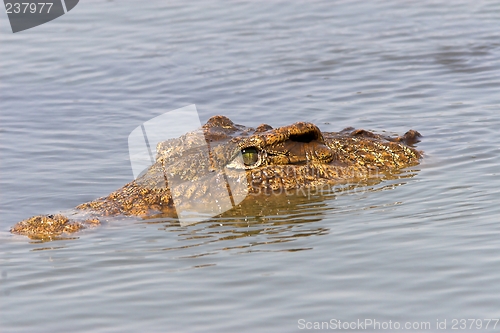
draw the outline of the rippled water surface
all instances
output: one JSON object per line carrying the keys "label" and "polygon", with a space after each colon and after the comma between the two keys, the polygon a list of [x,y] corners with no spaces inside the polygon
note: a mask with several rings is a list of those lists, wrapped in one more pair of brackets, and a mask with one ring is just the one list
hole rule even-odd
{"label": "rippled water surface", "polygon": [[[1,140],[0,207],[0,332],[161,332],[211,332],[301,331],[300,322],[371,319],[383,322],[429,322],[435,330],[437,321],[460,319],[500,318],[500,263],[499,148],[497,133],[500,126],[500,6],[497,1],[394,1],[234,2],[90,1],[82,1],[70,13],[41,26],[12,35],[5,15],[0,22],[0,136]],[[337,131],[348,126],[400,134],[411,128],[425,135],[417,147],[426,153],[421,165],[406,171],[399,179],[363,184],[326,194],[261,200],[199,224],[181,227],[175,219],[132,220],[110,223],[78,233],[75,239],[39,243],[8,233],[11,225],[32,215],[62,211],[111,192],[132,180],[126,137],[138,125],[165,112],[196,103],[202,123],[214,114],[227,114],[233,121],[254,127],[264,122],[277,127],[297,121],[312,121],[325,131]]]}

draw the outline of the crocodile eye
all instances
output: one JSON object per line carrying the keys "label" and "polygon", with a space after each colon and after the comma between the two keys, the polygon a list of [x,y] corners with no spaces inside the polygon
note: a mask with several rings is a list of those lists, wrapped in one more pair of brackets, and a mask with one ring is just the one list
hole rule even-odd
{"label": "crocodile eye", "polygon": [[252,166],[258,162],[259,158],[259,154],[257,148],[253,147],[250,147],[246,148],[241,150],[241,151],[243,159],[243,163],[247,166]]}

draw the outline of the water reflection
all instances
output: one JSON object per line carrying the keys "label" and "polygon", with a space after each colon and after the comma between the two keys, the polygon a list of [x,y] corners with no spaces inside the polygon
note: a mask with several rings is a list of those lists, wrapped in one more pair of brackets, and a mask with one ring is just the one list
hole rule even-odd
{"label": "water reflection", "polygon": [[[185,227],[181,227],[175,218],[158,216],[139,223],[154,226],[158,225],[157,230],[176,233],[177,240],[182,244],[153,250],[178,252],[177,259],[196,258],[217,254],[223,251],[232,251],[236,253],[263,252],[300,251],[313,249],[309,244],[305,246],[299,246],[294,243],[303,238],[307,237],[328,235],[335,224],[326,225],[318,223],[326,218],[330,218],[338,212],[343,212],[347,210],[374,209],[380,207],[372,205],[362,208],[358,206],[348,207],[336,204],[337,197],[349,195],[353,196],[368,195],[373,192],[378,192],[391,190],[406,184],[408,180],[416,175],[417,169],[403,171],[398,174],[387,175],[382,179],[370,179],[354,184],[340,185],[323,192],[313,191],[306,191],[306,195],[302,194],[286,195],[264,195],[249,197],[233,209],[202,223]],[[384,206],[397,205],[402,202],[384,203]]]}

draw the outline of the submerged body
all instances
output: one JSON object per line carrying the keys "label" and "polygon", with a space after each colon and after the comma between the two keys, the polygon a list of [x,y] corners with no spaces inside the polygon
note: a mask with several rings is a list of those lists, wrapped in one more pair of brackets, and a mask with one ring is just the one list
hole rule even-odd
{"label": "submerged body", "polygon": [[[159,214],[175,216],[177,211],[202,204],[209,205],[213,202],[212,196],[216,188],[227,187],[233,204],[241,201],[236,199],[252,194],[284,193],[295,189],[317,187],[353,182],[396,172],[401,169],[418,164],[422,154],[411,146],[418,141],[420,134],[412,129],[401,137],[390,138],[367,131],[349,128],[337,133],[322,132],[314,124],[302,122],[274,129],[266,123],[254,128],[237,125],[225,116],[214,116],[203,126],[202,130],[188,133],[176,139],[171,139],[158,144],[156,162],[138,178],[107,196],[76,206],[72,219],[60,214],[35,216],[17,223],[10,231],[37,239],[50,239],[63,233],[71,233],[91,225],[97,225],[103,217],[124,215],[145,217]],[[240,184],[245,184],[244,188],[226,185],[229,178]]]}

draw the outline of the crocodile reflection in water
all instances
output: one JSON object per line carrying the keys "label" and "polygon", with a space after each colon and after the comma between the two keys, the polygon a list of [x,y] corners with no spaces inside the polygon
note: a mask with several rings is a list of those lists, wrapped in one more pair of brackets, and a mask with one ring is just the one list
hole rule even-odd
{"label": "crocodile reflection in water", "polygon": [[[50,239],[63,233],[72,233],[87,226],[98,225],[103,217],[123,215],[147,217],[159,214],[163,215],[176,216],[173,197],[178,198],[175,202],[185,208],[192,204],[207,201],[210,194],[210,189],[224,181],[226,175],[213,171],[224,167],[229,176],[244,177],[248,185],[243,194],[281,193],[299,189],[308,189],[357,181],[374,177],[380,177],[419,163],[422,154],[412,147],[421,135],[412,129],[402,136],[391,138],[363,130],[350,128],[334,133],[321,132],[314,124],[302,122],[274,129],[265,124],[252,128],[234,124],[228,117],[214,116],[202,127],[204,138],[194,132],[158,144],[156,162],[140,177],[107,196],[77,206],[71,218],[61,214],[35,216],[20,222],[11,228],[11,232],[37,239]],[[182,186],[178,186],[171,192],[166,179],[183,181]],[[208,157],[195,148],[208,143]],[[243,195],[234,191],[230,195],[237,196]],[[241,152],[242,160],[234,157]]]}

